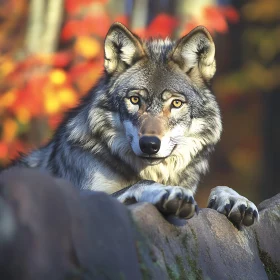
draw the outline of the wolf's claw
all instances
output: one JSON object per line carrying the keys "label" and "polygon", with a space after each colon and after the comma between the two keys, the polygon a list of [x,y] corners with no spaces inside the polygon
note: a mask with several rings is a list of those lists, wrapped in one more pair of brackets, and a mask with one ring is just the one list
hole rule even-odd
{"label": "wolf's claw", "polygon": [[254,203],[253,203],[233,190],[227,187],[222,186],[212,189],[208,202],[208,208],[214,209],[223,214],[227,216],[229,220],[233,222],[234,224],[239,225],[251,226],[254,222],[258,220],[259,216],[257,208]]}
{"label": "wolf's claw", "polygon": [[164,188],[166,192],[162,197],[159,202],[154,205],[162,212],[162,213],[175,215],[182,218],[190,218],[194,215],[195,211],[195,205],[196,205],[192,194],[190,191],[180,187],[164,187]]}
{"label": "wolf's claw", "polygon": [[188,189],[182,187],[174,186],[165,186],[157,183],[153,183],[148,185],[143,184],[134,186],[118,197],[121,202],[125,203],[133,198],[136,202],[147,202],[151,203],[156,206],[158,210],[164,214],[171,215],[175,215],[179,217],[189,219],[195,214],[196,210],[196,203],[193,197],[193,193]]}

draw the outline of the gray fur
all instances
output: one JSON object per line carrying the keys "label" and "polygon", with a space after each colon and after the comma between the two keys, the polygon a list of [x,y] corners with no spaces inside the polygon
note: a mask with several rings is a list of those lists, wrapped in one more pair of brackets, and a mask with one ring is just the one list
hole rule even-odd
{"label": "gray fur", "polygon": [[[121,191],[119,198],[122,201],[133,198],[137,201],[146,200],[158,205],[159,201],[172,200],[178,207],[171,213],[178,214],[185,205],[193,205],[183,213],[187,218],[193,215],[195,202],[191,198],[195,192],[201,176],[207,172],[209,155],[220,138],[222,127],[219,107],[209,85],[210,79],[215,74],[214,44],[210,35],[205,28],[199,27],[176,43],[169,40],[160,39],[143,41],[117,22],[110,29],[105,41],[105,71],[103,76],[78,107],[71,111],[57,130],[49,144],[21,158],[17,164],[45,169],[55,176],[68,179],[78,188],[84,190],[100,190],[109,193]],[[143,154],[138,146],[142,127],[147,119],[155,123],[154,128],[161,132],[149,131],[162,139],[161,150],[153,157]],[[174,109],[169,106],[174,94],[184,102],[181,109]],[[134,95],[139,96],[141,100],[141,106],[132,105],[129,98]],[[152,180],[153,184],[145,184],[140,180]],[[132,188],[123,189],[128,186]]]}

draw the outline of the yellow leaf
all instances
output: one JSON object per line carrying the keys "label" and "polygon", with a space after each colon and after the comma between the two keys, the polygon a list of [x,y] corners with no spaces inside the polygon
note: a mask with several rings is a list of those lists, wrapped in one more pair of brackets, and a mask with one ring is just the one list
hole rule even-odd
{"label": "yellow leaf", "polygon": [[48,114],[54,114],[58,112],[59,112],[60,108],[60,104],[57,99],[58,98],[52,97],[48,97],[45,101],[45,109]]}
{"label": "yellow leaf", "polygon": [[56,70],[52,70],[50,74],[50,80],[53,84],[57,85],[61,85],[64,84],[67,78],[66,74],[63,70],[59,69],[54,69]]}
{"label": "yellow leaf", "polygon": [[3,107],[9,107],[13,104],[16,99],[16,94],[15,90],[11,90],[3,94],[0,98],[0,108]]}
{"label": "yellow leaf", "polygon": [[74,106],[77,102],[77,96],[75,92],[70,88],[62,88],[58,93],[58,98],[61,104],[62,104],[69,107]]}
{"label": "yellow leaf", "polygon": [[78,37],[74,47],[75,51],[80,55],[88,59],[94,58],[95,57],[100,54],[101,49],[100,42],[97,40],[93,38],[84,36],[80,36],[82,37]]}
{"label": "yellow leaf", "polygon": [[6,119],[3,124],[2,138],[4,142],[10,142],[15,138],[17,131],[17,127],[18,129],[17,123],[12,119]]}

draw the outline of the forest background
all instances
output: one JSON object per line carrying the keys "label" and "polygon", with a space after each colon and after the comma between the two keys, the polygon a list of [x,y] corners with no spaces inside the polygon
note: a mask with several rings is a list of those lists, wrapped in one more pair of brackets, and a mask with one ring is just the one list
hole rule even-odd
{"label": "forest background", "polygon": [[85,95],[102,74],[103,60],[103,42],[110,25],[116,21],[124,23],[140,36],[147,37],[168,37],[175,39],[187,33],[197,25],[205,25],[213,35],[216,45],[217,72],[212,85],[222,110],[224,130],[221,141],[211,159],[210,172],[202,181],[196,199],[201,207],[205,206],[211,188],[218,185],[228,185],[250,199],[257,203],[279,192],[280,154],[280,91],[280,0],[253,0],[249,1],[235,0],[184,0],[9,0],[0,0],[0,167],[4,167],[21,152],[27,152],[46,143],[59,123],[65,111],[76,105],[81,97]]}

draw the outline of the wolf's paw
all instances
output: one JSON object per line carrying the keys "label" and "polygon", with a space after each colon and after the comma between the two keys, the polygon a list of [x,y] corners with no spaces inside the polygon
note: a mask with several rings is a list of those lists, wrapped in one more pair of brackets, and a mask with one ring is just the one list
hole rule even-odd
{"label": "wolf's paw", "polygon": [[166,186],[153,182],[149,181],[147,185],[147,182],[135,185],[125,192],[118,197],[121,202],[126,203],[131,201],[142,202],[148,202],[156,206],[158,210],[164,214],[175,215],[179,217],[188,219],[192,217],[197,209],[196,203],[193,197],[193,193],[189,190],[185,188],[181,187],[174,186]]}
{"label": "wolf's paw", "polygon": [[214,209],[223,214],[227,216],[229,220],[233,222],[234,224],[239,225],[251,226],[254,222],[258,220],[259,216],[257,208],[254,203],[253,203],[246,198],[240,195],[235,191],[228,187],[222,186],[218,186],[211,191],[208,201],[208,208]]}
{"label": "wolf's paw", "polygon": [[197,206],[193,196],[193,193],[189,190],[185,189],[181,187],[170,187],[166,186],[168,187],[163,187],[155,197],[154,204],[158,209],[162,213],[171,215],[175,215],[179,217],[188,219],[194,216],[196,209],[197,211]]}

